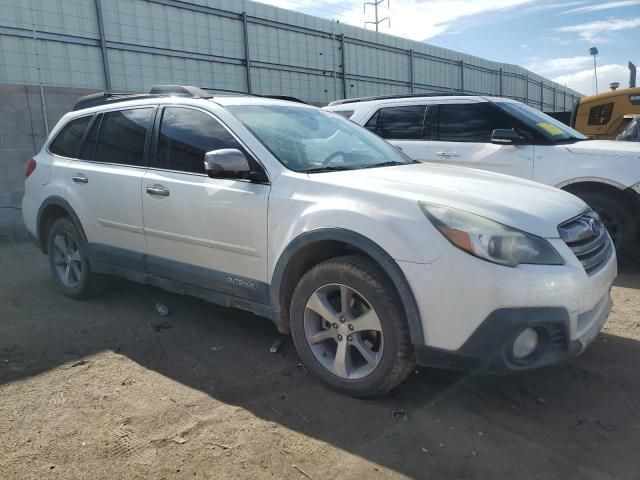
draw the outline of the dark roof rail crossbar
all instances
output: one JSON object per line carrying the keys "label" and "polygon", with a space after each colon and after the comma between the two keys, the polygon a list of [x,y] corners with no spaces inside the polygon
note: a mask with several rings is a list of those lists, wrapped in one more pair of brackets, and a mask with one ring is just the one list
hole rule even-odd
{"label": "dark roof rail crossbar", "polygon": [[453,96],[470,96],[470,94],[458,92],[454,93],[448,92],[450,93],[428,93],[406,94],[399,94],[378,96],[362,97],[338,100],[329,103],[329,106],[332,106],[362,102],[378,100],[412,98],[448,97]]}

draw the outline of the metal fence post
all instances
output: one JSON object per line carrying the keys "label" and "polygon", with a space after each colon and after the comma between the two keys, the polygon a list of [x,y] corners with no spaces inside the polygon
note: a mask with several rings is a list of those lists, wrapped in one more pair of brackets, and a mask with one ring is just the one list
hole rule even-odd
{"label": "metal fence post", "polygon": [[245,57],[246,75],[247,91],[250,95],[252,93],[251,70],[250,52],[248,30],[248,23],[247,16],[246,12],[243,12],[242,15],[243,32],[244,42],[244,51]]}
{"label": "metal fence post", "polygon": [[464,92],[464,64],[463,60],[460,60],[460,91],[463,92]]}
{"label": "metal fence post", "polygon": [[553,111],[555,112],[557,107],[556,106],[556,100],[557,102],[556,95],[556,88],[554,87],[552,88],[553,96]]}
{"label": "metal fence post", "polygon": [[525,104],[529,105],[528,104],[529,100],[529,82],[528,73],[525,73]]}
{"label": "metal fence post", "polygon": [[542,80],[540,83],[540,107],[541,111],[544,111],[544,83]]}
{"label": "metal fence post", "polygon": [[410,88],[410,92],[414,94],[414,64],[413,49],[409,49],[409,70]]}
{"label": "metal fence post", "polygon": [[501,67],[499,70],[499,95],[502,96],[503,96],[503,70]]}
{"label": "metal fence post", "polygon": [[341,60],[342,74],[343,99],[347,99],[347,81],[346,64],[345,41],[345,37],[343,33],[340,37]]}
{"label": "metal fence post", "polygon": [[105,86],[107,90],[111,90],[111,85],[107,52],[106,42],[105,37],[103,17],[102,15],[101,0],[95,0],[97,19],[99,34],[99,40],[101,49],[101,53],[103,62],[103,66],[105,81]]}

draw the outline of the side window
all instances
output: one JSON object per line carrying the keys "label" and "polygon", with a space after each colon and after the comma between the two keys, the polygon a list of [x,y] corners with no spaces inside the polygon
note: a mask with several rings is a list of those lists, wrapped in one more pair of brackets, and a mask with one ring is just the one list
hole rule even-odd
{"label": "side window", "polygon": [[364,127],[377,134],[378,119],[380,115],[380,110],[379,110],[375,112],[375,113],[367,122]]}
{"label": "side window", "polygon": [[50,145],[49,150],[54,154],[71,158],[75,157],[85,132],[93,116],[90,115],[73,120],[70,122],[63,128]]}
{"label": "side window", "polygon": [[95,149],[95,160],[99,162],[112,163],[136,166],[145,166],[144,153],[147,133],[150,124],[153,107],[109,112],[105,113],[100,124],[97,145]]}
{"label": "side window", "polygon": [[515,127],[508,117],[487,104],[477,103],[459,103],[457,104],[441,104],[438,108],[438,137],[439,141],[490,143],[493,129],[509,129]]}
{"label": "side window", "polygon": [[174,107],[165,107],[159,133],[157,158],[153,165],[160,168],[195,173],[206,173],[204,167],[204,157],[206,152],[219,149],[234,148],[244,150],[231,134],[213,117],[203,112],[188,108]]}
{"label": "side window", "polygon": [[424,130],[424,124],[426,105],[412,105],[410,106],[405,106],[382,108],[379,112],[380,117],[377,126],[377,132],[381,137],[386,139],[407,140],[421,140],[425,139]]}
{"label": "side window", "polygon": [[591,126],[604,125],[608,124],[611,119],[613,110],[613,103],[608,103],[602,105],[596,106],[591,108],[589,112],[588,123]]}

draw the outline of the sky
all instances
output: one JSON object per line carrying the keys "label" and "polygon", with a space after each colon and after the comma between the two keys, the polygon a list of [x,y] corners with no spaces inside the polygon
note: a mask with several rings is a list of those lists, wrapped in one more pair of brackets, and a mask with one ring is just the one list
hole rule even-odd
{"label": "sky", "polygon": [[[619,82],[621,87],[627,87],[629,78],[628,61],[640,66],[640,0],[545,0],[387,0],[379,6],[379,18],[390,17],[390,22],[381,22],[380,31],[496,61],[517,64],[587,95],[595,93],[593,57],[588,54],[591,47],[597,47],[598,92],[606,91],[610,82]],[[370,5],[363,9],[364,0],[258,0],[264,3],[363,27],[365,20],[374,20],[374,8]]]}

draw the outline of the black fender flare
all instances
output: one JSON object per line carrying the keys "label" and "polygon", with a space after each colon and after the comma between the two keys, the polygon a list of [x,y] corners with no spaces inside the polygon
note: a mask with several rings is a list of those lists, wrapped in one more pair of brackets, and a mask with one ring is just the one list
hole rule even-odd
{"label": "black fender flare", "polygon": [[36,228],[36,245],[44,252],[46,252],[46,239],[43,238],[40,230],[42,223],[44,213],[47,209],[49,207],[53,205],[57,206],[65,210],[78,228],[83,242],[87,245],[87,239],[81,223],[75,211],[67,201],[61,197],[56,195],[54,195],[45,199],[38,210]]}
{"label": "black fender flare", "polygon": [[321,241],[338,241],[350,245],[367,254],[384,270],[397,290],[404,309],[409,327],[411,340],[414,345],[421,345],[425,343],[420,313],[412,290],[402,270],[396,261],[382,248],[370,239],[360,234],[350,230],[341,228],[322,228],[302,233],[289,243],[277,261],[271,281],[271,298],[275,319],[280,316],[280,291],[284,281],[284,276],[291,260],[299,250],[310,244]]}

